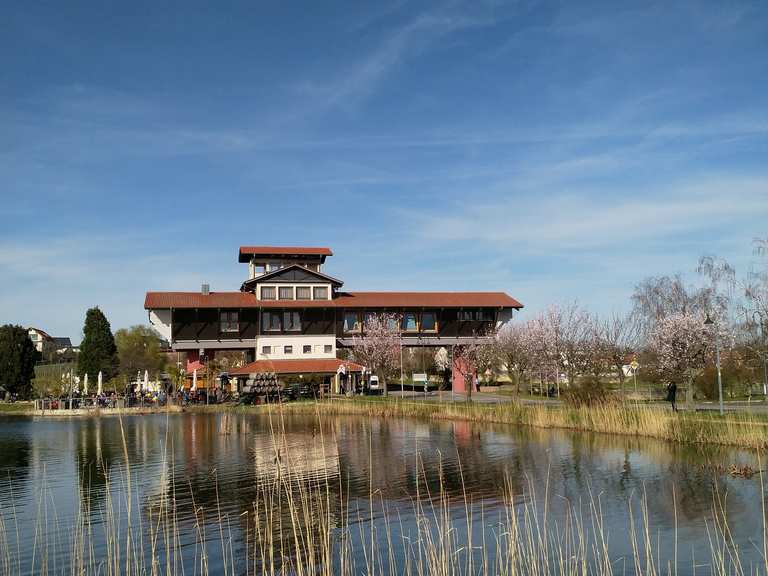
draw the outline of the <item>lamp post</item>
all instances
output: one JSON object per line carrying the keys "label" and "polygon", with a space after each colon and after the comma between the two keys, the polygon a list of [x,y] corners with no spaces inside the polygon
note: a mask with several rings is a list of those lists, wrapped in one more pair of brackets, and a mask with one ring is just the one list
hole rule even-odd
{"label": "lamp post", "polygon": [[715,330],[714,339],[715,339],[716,355],[716,362],[717,376],[719,399],[719,411],[721,416],[724,415],[723,397],[722,386],[721,372],[720,351],[719,340],[717,332],[717,326],[708,313],[703,325],[708,326],[713,326]]}

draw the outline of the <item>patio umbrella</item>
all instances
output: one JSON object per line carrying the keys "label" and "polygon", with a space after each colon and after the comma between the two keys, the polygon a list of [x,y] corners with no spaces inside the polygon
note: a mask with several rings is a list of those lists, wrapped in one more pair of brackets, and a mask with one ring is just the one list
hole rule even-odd
{"label": "patio umbrella", "polygon": [[88,394],[88,375],[87,372],[84,376],[84,384],[83,393],[86,397]]}
{"label": "patio umbrella", "polygon": [[102,373],[103,372],[99,371],[97,379],[97,395],[102,395]]}
{"label": "patio umbrella", "polygon": [[196,391],[197,387],[197,370],[196,368],[193,372],[193,379],[192,384],[191,391]]}
{"label": "patio umbrella", "polygon": [[149,387],[148,386],[148,372],[146,369],[144,373],[143,386],[143,391],[148,391]]}

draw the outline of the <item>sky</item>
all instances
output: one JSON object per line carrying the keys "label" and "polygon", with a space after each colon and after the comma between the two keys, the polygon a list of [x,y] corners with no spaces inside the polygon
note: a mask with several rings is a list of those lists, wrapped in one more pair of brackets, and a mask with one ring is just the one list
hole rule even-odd
{"label": "sky", "polygon": [[85,3],[75,2],[5,2],[0,33],[0,322],[32,326],[80,341],[86,308],[100,305],[116,329],[148,321],[142,304],[146,290],[198,290],[204,281],[214,290],[237,290],[248,270],[236,260],[239,245],[321,245],[334,249],[324,271],[345,281],[347,290],[502,290],[523,302],[525,318],[553,303],[577,301],[601,314],[627,310],[634,285],[648,275],[682,273],[690,278],[702,253],[725,257],[742,271],[753,265],[752,240],[768,233],[768,2],[369,2]]}

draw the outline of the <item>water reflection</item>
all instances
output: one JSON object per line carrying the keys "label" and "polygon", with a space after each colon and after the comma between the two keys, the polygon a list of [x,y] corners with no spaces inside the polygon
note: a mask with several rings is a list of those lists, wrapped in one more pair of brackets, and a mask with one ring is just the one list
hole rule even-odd
{"label": "water reflection", "polygon": [[[625,536],[633,522],[638,522],[641,497],[662,556],[672,556],[675,536],[686,543],[686,559],[680,560],[680,572],[692,571],[691,550],[700,559],[709,557],[707,523],[712,521],[713,493],[725,496],[734,536],[748,562],[760,560],[752,539],[762,531],[761,488],[759,478],[734,478],[717,471],[734,462],[759,467],[756,454],[718,448],[698,448],[640,439],[452,422],[428,422],[394,419],[283,417],[225,413],[140,416],[61,420],[0,419],[0,470],[14,488],[12,499],[7,492],[0,498],[0,509],[6,522],[11,512],[18,515],[20,539],[33,537],[40,524],[37,518],[41,493],[55,504],[56,524],[45,527],[65,543],[68,526],[75,526],[79,509],[90,509],[90,521],[97,527],[116,504],[130,500],[146,521],[172,502],[176,536],[182,546],[192,547],[199,538],[200,524],[208,528],[207,539],[214,544],[221,536],[216,523],[226,519],[233,556],[246,558],[246,539],[255,517],[287,524],[295,514],[289,499],[309,503],[310,514],[300,520],[322,540],[320,516],[336,527],[347,514],[353,522],[365,521],[372,514],[378,523],[385,509],[397,516],[406,528],[415,521],[413,499],[447,497],[454,503],[453,517],[480,513],[464,506],[464,495],[482,507],[482,514],[503,513],[503,495],[511,491],[519,504],[546,496],[553,519],[565,521],[575,508],[588,517],[597,508],[611,531],[611,554],[618,558],[633,554]],[[225,547],[211,545],[209,562],[212,567],[224,562]],[[63,545],[52,552],[63,565],[68,561],[68,547]],[[274,542],[289,552],[294,543],[286,536]],[[103,546],[96,531],[95,554]],[[322,500],[314,496],[321,488],[327,492]],[[342,509],[341,502],[347,502],[352,512]],[[132,479],[130,493],[125,479]]]}

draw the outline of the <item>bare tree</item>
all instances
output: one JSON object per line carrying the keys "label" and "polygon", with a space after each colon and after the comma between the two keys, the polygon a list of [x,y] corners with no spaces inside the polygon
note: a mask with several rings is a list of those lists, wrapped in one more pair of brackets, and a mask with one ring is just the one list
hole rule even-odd
{"label": "bare tree", "polygon": [[659,321],[673,314],[699,314],[703,316],[708,311],[717,307],[713,301],[713,291],[710,287],[700,288],[686,286],[679,274],[674,276],[647,277],[637,285],[631,298],[633,303],[633,314],[639,323],[643,335],[647,337],[653,330]]}
{"label": "bare tree", "polygon": [[400,329],[400,317],[395,314],[385,313],[371,315],[366,320],[362,336],[355,336],[353,340],[352,355],[355,360],[367,366],[378,376],[382,383],[384,396],[388,394],[388,376],[399,366],[400,350],[402,344]]}
{"label": "bare tree", "polygon": [[640,326],[636,317],[631,314],[622,315],[618,314],[613,314],[602,322],[602,334],[606,359],[610,367],[618,378],[622,391],[624,391],[625,375],[623,367],[627,363],[627,358],[638,350],[640,339]]}

